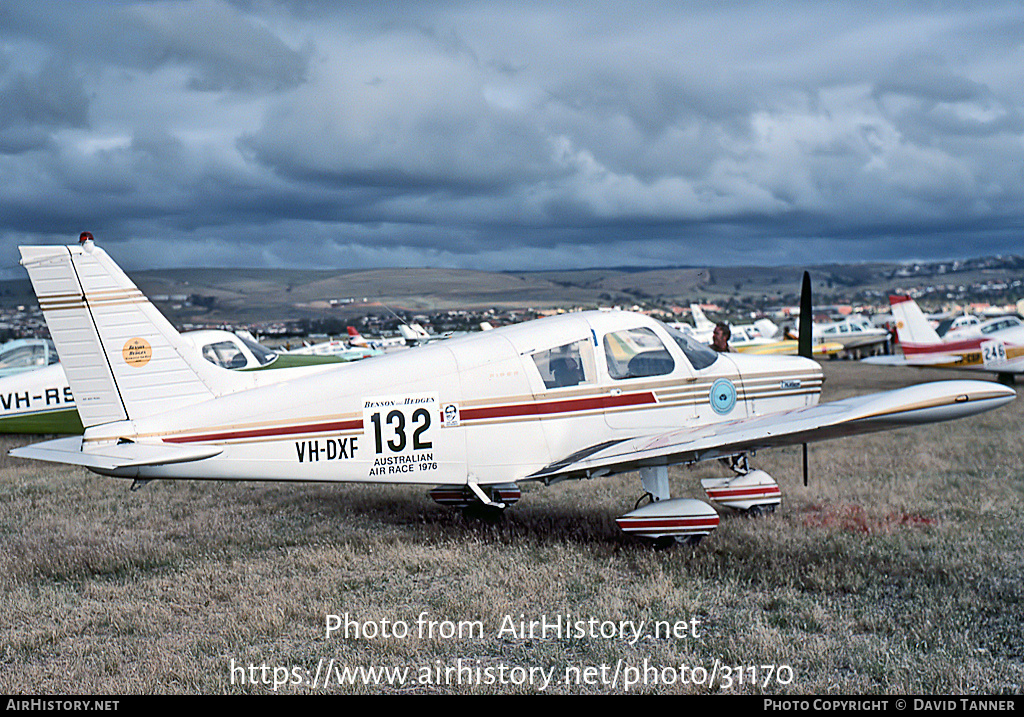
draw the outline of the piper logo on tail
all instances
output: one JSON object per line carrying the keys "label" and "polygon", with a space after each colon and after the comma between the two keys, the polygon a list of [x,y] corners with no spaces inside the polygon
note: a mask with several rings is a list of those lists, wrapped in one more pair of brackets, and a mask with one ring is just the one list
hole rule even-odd
{"label": "piper logo on tail", "polygon": [[123,347],[122,355],[125,362],[129,365],[135,367],[141,367],[146,365],[152,357],[152,348],[149,342],[141,338],[131,338]]}

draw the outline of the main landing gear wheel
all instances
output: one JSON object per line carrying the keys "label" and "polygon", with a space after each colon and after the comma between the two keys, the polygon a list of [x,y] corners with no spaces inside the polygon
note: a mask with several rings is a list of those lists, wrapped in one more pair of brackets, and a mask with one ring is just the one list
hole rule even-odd
{"label": "main landing gear wheel", "polygon": [[[656,548],[663,549],[677,544],[694,545],[716,528],[719,522],[718,514],[711,506],[701,501],[684,498],[671,499],[666,466],[654,466],[641,469],[640,474],[644,493],[630,512],[616,519],[616,523],[623,532],[652,540]],[[651,500],[646,505],[639,505],[646,499]]]}
{"label": "main landing gear wheel", "polygon": [[777,506],[777,504],[769,504],[765,505],[754,505],[742,512],[744,516],[751,517],[757,517],[772,514],[774,513]]}
{"label": "main landing gear wheel", "polygon": [[701,483],[707,495],[712,502],[752,517],[773,513],[781,501],[781,490],[773,478],[762,470],[750,470],[746,453],[721,459],[722,463],[730,468],[736,474],[727,478],[702,479]]}
{"label": "main landing gear wheel", "polygon": [[485,505],[479,502],[475,502],[462,508],[462,514],[466,519],[485,522],[496,522],[503,518],[505,511],[505,507],[496,507],[489,505]]}
{"label": "main landing gear wheel", "polygon": [[450,485],[443,485],[433,488],[429,493],[431,498],[442,505],[461,509],[464,516],[471,519],[493,521],[500,518],[507,507],[516,503],[522,497],[518,484],[508,483],[482,486],[476,484]]}

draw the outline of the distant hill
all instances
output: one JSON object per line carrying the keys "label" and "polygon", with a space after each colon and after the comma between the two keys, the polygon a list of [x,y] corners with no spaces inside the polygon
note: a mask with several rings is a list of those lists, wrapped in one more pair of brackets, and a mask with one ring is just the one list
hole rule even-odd
{"label": "distant hill", "polygon": [[[803,267],[683,267],[658,269],[627,268],[503,273],[433,268],[352,270],[232,269],[178,269],[129,272],[143,292],[171,314],[175,323],[222,321],[250,322],[351,315],[391,309],[424,312],[456,309],[573,307],[652,302],[685,305],[693,301],[720,302],[739,299],[767,305],[795,303]],[[874,292],[881,302],[891,289],[948,283],[958,285],[1024,276],[1024,257],[997,258],[913,265],[886,263],[845,265],[835,264],[810,267],[817,303],[842,303]],[[27,279],[0,282],[0,307],[36,304]]]}

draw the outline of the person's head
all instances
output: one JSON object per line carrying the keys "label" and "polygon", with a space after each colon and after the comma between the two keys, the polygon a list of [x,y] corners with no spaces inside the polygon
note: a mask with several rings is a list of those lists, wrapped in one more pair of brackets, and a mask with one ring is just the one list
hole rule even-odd
{"label": "person's head", "polygon": [[715,350],[722,352],[729,350],[728,343],[731,337],[731,331],[728,325],[724,323],[718,323],[714,328],[712,346]]}

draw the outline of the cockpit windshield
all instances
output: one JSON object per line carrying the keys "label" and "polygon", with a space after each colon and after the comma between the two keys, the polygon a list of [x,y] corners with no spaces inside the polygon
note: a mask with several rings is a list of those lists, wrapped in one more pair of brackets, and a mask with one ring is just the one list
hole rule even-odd
{"label": "cockpit windshield", "polygon": [[265,366],[272,362],[277,358],[277,354],[273,351],[256,342],[247,339],[239,335],[240,340],[249,348],[261,366]]}
{"label": "cockpit windshield", "polygon": [[712,365],[718,359],[719,354],[708,346],[695,340],[674,328],[662,323],[661,325],[679,346],[695,370],[702,370]]}

